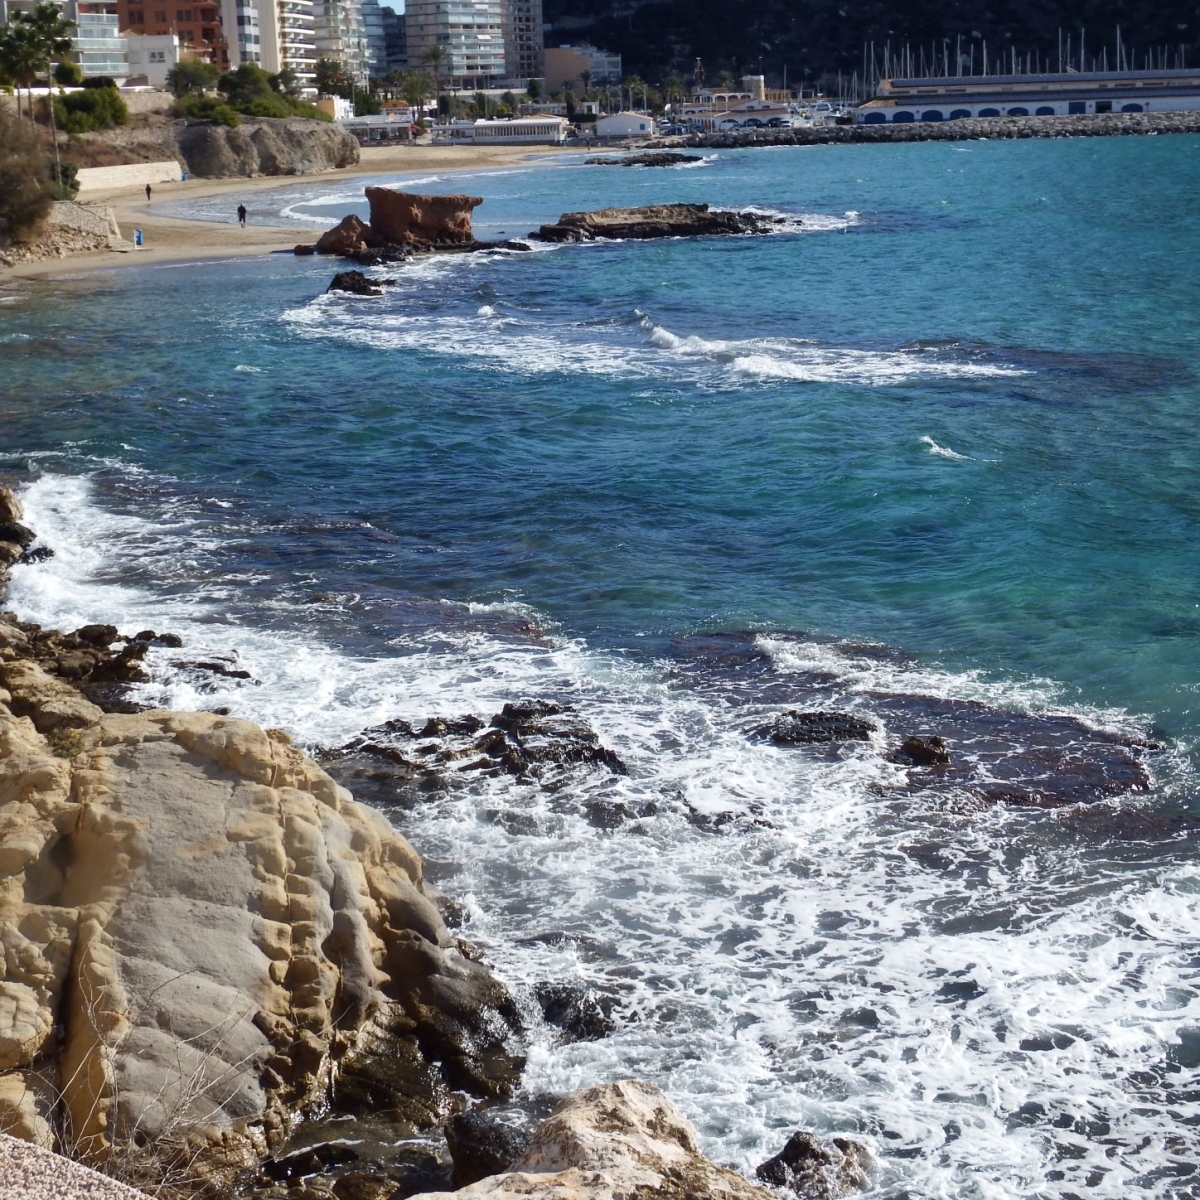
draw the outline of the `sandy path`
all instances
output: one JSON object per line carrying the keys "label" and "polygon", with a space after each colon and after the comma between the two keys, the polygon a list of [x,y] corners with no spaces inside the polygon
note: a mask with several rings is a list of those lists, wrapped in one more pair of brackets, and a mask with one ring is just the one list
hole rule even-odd
{"label": "sandy path", "polygon": [[[298,242],[311,241],[318,231],[291,226],[238,225],[235,212],[240,199],[254,193],[310,181],[346,181],[389,173],[404,174],[502,167],[556,153],[579,153],[542,146],[487,147],[422,145],[362,148],[359,165],[305,176],[277,176],[253,178],[198,179],[154,185],[152,201],[148,204],[141,186],[85,193],[81,201],[111,206],[123,236],[131,242],[134,227],[144,230],[144,247],[119,254],[107,250],[0,269],[0,281],[54,277],[116,267],[217,257],[257,255],[290,248]],[[228,195],[230,216],[228,223],[176,219],[158,215],[160,201]]]}

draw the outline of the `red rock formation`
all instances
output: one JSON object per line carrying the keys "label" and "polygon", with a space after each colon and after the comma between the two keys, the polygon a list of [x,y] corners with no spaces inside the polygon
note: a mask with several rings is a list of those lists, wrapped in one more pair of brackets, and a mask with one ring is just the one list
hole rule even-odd
{"label": "red rock formation", "polygon": [[323,234],[314,245],[316,254],[346,255],[380,244],[372,236],[372,230],[355,215],[348,215],[334,228]]}
{"label": "red rock formation", "polygon": [[483,201],[482,197],[458,194],[431,196],[399,192],[391,189],[367,187],[365,192],[370,205],[370,231],[379,240],[374,244],[407,245],[424,243],[435,244],[470,244],[473,240],[470,212]]}

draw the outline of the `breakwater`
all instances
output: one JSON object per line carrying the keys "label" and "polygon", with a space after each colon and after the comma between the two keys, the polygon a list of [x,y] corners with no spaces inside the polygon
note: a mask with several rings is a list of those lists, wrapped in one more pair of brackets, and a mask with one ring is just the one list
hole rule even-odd
{"label": "breakwater", "polygon": [[793,145],[975,140],[980,138],[997,139],[1052,138],[1189,133],[1200,133],[1200,111],[1187,112],[1085,115],[1044,117],[973,118],[944,122],[831,126],[777,130],[762,129],[706,135],[689,140],[688,144],[711,148],[728,148],[757,145]]}

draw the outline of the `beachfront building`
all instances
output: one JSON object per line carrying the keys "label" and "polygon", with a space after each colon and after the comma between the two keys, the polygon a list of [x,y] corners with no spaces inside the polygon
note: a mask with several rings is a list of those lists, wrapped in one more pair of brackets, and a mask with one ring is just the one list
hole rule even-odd
{"label": "beachfront building", "polygon": [[863,124],[902,123],[1010,116],[1025,117],[1180,111],[1200,109],[1200,70],[1149,70],[1145,71],[1094,72],[901,79],[881,79],[876,96],[855,110],[855,122]]}
{"label": "beachfront building", "polygon": [[[228,41],[225,32],[220,0],[116,0],[115,5],[121,31],[135,38],[177,38],[180,56],[209,61],[224,71],[231,66]],[[131,61],[130,72],[135,75],[149,74],[146,61],[135,66]],[[165,49],[165,43],[156,45],[153,52],[157,54]]]}
{"label": "beachfront building", "polygon": [[314,8],[313,0],[259,0],[258,11],[261,57],[261,66],[273,75],[287,68],[294,72],[300,83],[303,94],[310,97],[315,95],[315,71],[318,55],[316,50]]}
{"label": "beachfront building", "polygon": [[438,69],[441,85],[450,89],[474,91],[493,87],[505,77],[504,12],[503,0],[409,0],[405,14],[408,57],[411,65],[420,65],[430,46],[438,45],[445,48],[447,56]]}
{"label": "beachfront building", "polygon": [[657,131],[655,119],[648,114],[633,112],[622,112],[599,117],[595,123],[595,133],[598,138],[654,137]]}
{"label": "beachfront building", "polygon": [[313,36],[318,59],[328,59],[340,64],[357,85],[365,86],[371,73],[373,53],[368,40],[362,0],[313,0]]}
{"label": "beachfront building", "polygon": [[562,92],[569,84],[575,92],[582,94],[582,82],[586,77],[589,87],[602,87],[619,83],[622,78],[622,57],[586,43],[553,47],[546,47],[544,51],[544,75],[546,92],[553,95]]}
{"label": "beachfront building", "polygon": [[[78,64],[86,76],[108,76],[120,82],[129,76],[127,46],[116,0],[59,0],[64,16],[77,24],[71,36],[72,48],[67,57]],[[36,8],[38,0],[0,0],[0,27],[6,27],[18,13],[30,13]]]}
{"label": "beachfront building", "polygon": [[566,139],[570,123],[562,118],[550,116],[537,117],[520,117],[506,120],[482,119],[471,121],[450,121],[434,125],[432,132],[435,140],[486,145],[559,145]]}

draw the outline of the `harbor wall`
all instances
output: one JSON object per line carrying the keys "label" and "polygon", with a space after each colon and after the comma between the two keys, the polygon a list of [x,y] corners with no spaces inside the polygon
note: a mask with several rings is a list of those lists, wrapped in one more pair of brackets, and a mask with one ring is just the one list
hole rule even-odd
{"label": "harbor wall", "polygon": [[711,149],[751,145],[794,145],[856,143],[873,143],[1064,137],[1111,136],[1182,133],[1200,133],[1200,110],[1187,112],[1026,117],[973,118],[942,122],[832,126],[775,130],[763,129],[704,135],[693,143]]}

